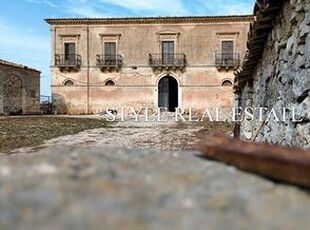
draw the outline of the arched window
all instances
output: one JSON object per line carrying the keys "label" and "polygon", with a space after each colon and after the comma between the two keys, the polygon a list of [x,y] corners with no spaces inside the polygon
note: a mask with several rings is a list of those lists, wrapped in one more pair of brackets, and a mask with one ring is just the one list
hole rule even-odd
{"label": "arched window", "polygon": [[115,86],[115,82],[111,80],[107,80],[109,81],[106,81],[105,86]]}
{"label": "arched window", "polygon": [[231,87],[233,85],[231,81],[229,80],[224,80],[221,85],[222,86],[227,87]]}
{"label": "arched window", "polygon": [[66,80],[64,83],[65,86],[74,86],[74,82],[71,80]]}

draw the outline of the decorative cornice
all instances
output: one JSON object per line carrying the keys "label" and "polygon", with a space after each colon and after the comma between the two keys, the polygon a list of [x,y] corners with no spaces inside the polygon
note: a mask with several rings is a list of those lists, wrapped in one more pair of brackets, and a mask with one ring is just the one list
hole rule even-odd
{"label": "decorative cornice", "polygon": [[180,35],[180,32],[170,31],[163,31],[156,33],[156,34],[160,36],[161,35],[176,35],[176,36]]}
{"label": "decorative cornice", "polygon": [[76,37],[78,38],[82,35],[78,34],[59,34],[59,37]]}
{"label": "decorative cornice", "polygon": [[219,36],[222,35],[238,35],[241,33],[239,32],[232,32],[226,31],[228,32],[218,32],[215,34]]}
{"label": "decorative cornice", "polygon": [[1,59],[0,60],[0,65],[2,65],[12,67],[21,69],[26,70],[32,71],[40,73],[42,72],[32,68],[30,68],[27,66],[11,62]]}
{"label": "decorative cornice", "polygon": [[253,19],[253,15],[234,15],[230,16],[199,16],[177,17],[147,17],[125,18],[67,18],[45,19],[46,22],[51,25],[87,25],[108,24],[166,24],[171,23],[175,24],[188,23],[209,23],[232,22],[251,22]]}
{"label": "decorative cornice", "polygon": [[112,34],[110,33],[100,33],[99,36],[102,37],[115,37],[119,39],[121,36],[121,34],[119,33]]}

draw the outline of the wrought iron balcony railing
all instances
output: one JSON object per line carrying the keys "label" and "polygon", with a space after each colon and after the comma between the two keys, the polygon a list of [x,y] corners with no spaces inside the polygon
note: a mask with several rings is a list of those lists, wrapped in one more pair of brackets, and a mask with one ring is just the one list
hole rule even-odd
{"label": "wrought iron balcony railing", "polygon": [[59,67],[66,68],[79,68],[81,65],[81,55],[75,54],[56,54],[55,57],[55,65]]}
{"label": "wrought iron balcony railing", "polygon": [[149,54],[149,63],[152,68],[178,68],[182,69],[185,68],[186,64],[186,55],[183,53],[176,53],[172,54]]}
{"label": "wrought iron balcony railing", "polygon": [[240,65],[240,54],[238,53],[216,53],[215,56],[215,64],[218,68],[223,67],[229,68],[232,67],[236,68],[237,67]]}
{"label": "wrought iron balcony railing", "polygon": [[118,54],[109,55],[107,54],[105,55],[97,55],[97,66],[101,69],[108,68],[106,69],[113,68],[117,69],[121,68],[121,67],[123,63],[122,56]]}

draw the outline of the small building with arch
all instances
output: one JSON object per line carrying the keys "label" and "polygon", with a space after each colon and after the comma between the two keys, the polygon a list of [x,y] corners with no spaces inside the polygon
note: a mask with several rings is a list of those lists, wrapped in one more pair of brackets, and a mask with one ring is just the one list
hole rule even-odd
{"label": "small building with arch", "polygon": [[26,66],[10,62],[0,59],[0,115],[13,115],[36,114],[40,114],[40,71],[30,68]]}
{"label": "small building with arch", "polygon": [[249,15],[241,16],[159,17],[119,18],[45,19],[51,27],[52,56],[51,61],[53,103],[58,113],[80,114],[89,113],[99,113],[108,108],[130,107],[145,108],[153,108],[164,107],[173,112],[176,107],[202,109],[216,107],[233,107],[233,91],[232,87],[234,76],[233,72],[237,69],[246,50],[246,42],[250,24],[253,20],[253,16]]}

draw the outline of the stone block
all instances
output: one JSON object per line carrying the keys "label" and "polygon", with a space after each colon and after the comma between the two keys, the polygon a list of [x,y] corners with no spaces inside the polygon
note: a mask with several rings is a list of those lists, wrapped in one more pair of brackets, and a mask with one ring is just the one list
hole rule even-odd
{"label": "stone block", "polygon": [[305,53],[305,47],[306,49],[305,44],[302,45],[299,45],[297,50],[297,54],[302,55],[306,54]]}
{"label": "stone block", "polygon": [[305,21],[306,25],[308,25],[309,27],[310,23],[310,12],[307,12],[305,16]]}
{"label": "stone block", "polygon": [[297,0],[297,2],[295,4],[295,11],[298,12],[304,12],[305,10],[305,5],[303,0]]}
{"label": "stone block", "polygon": [[305,68],[305,62],[306,64],[305,56],[303,55],[297,55],[296,59],[295,60],[295,67],[297,70],[301,68]]}
{"label": "stone block", "polygon": [[297,0],[290,0],[290,5],[294,8],[296,4]]}
{"label": "stone block", "polygon": [[306,149],[310,149],[310,122],[309,122],[305,124],[298,124],[296,128],[297,128],[297,141],[296,146],[302,148]]}
{"label": "stone block", "polygon": [[310,120],[310,96],[308,96],[303,102],[296,106],[296,117],[295,115],[296,120],[301,120],[301,122],[303,122],[309,120]]}
{"label": "stone block", "polygon": [[292,55],[293,54],[293,50],[294,46],[297,42],[297,37],[296,37],[292,35],[288,40],[287,43],[286,50],[288,54],[288,55]]}
{"label": "stone block", "polygon": [[293,75],[294,75],[293,82],[293,88],[294,98],[297,100],[306,90],[310,88],[310,70],[308,69],[302,69],[304,70],[295,73],[295,72],[290,73]]}
{"label": "stone block", "polygon": [[310,36],[309,33],[306,39],[305,52],[305,54],[307,54],[305,57],[306,60],[305,63],[306,61],[305,66],[306,68],[310,68]]}
{"label": "stone block", "polygon": [[308,36],[310,29],[309,25],[306,24],[306,20],[303,20],[301,24],[300,22],[299,29],[299,39],[298,44],[305,44],[306,38]]}

